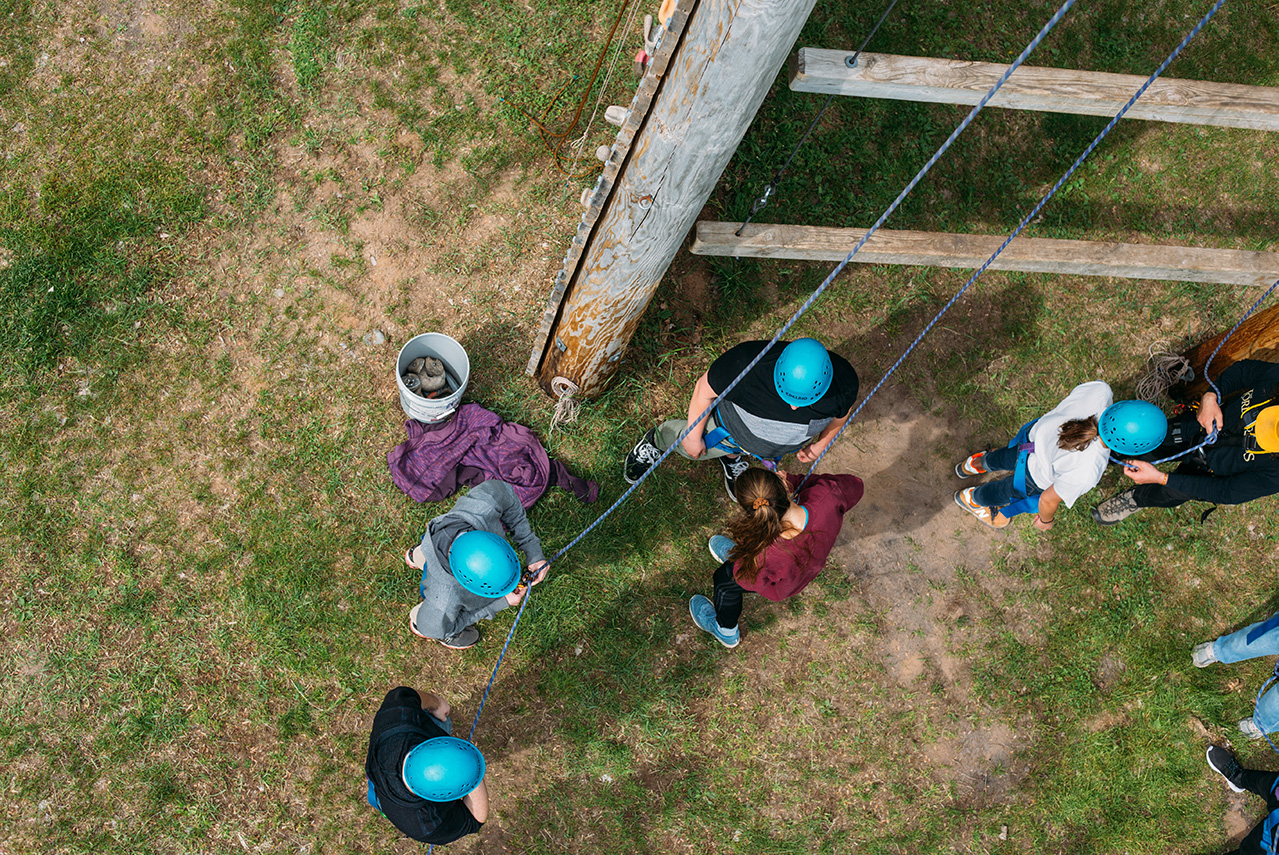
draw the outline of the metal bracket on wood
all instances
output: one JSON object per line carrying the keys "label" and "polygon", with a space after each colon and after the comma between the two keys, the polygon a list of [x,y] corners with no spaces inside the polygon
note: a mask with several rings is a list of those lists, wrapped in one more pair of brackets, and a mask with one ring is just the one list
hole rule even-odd
{"label": "metal bracket on wood", "polygon": [[605,207],[612,201],[615,182],[630,154],[632,142],[648,118],[655,97],[681,38],[689,17],[698,0],[681,0],[664,29],[660,32],[646,72],[635,94],[612,147],[613,154],[606,163],[583,213],[576,235],[566,255],[563,266],[556,276],[526,370],[529,375],[535,374],[546,355],[549,335],[561,308],[570,283],[577,275],[587,238],[597,223]]}

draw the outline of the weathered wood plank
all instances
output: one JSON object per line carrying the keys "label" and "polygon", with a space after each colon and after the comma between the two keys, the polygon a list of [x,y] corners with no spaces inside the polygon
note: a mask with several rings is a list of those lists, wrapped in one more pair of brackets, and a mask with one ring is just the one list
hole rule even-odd
{"label": "weathered wood plank", "polygon": [[[790,87],[797,91],[975,106],[1009,66],[1001,64],[863,53],[854,69],[844,65],[850,52],[802,47],[792,59]],[[1124,117],[1146,120],[1279,131],[1279,88],[1161,78],[1149,88]],[[1142,76],[1024,66],[1015,71],[988,105],[1016,109],[1113,117],[1145,80]]]}
{"label": "weathered wood plank", "polygon": [[[1268,286],[1279,278],[1279,253],[1188,247],[1018,237],[992,262],[990,269],[1059,274]],[[740,237],[734,234],[740,223],[699,221],[691,253],[702,255],[830,261],[842,261],[864,235],[866,230],[763,224],[748,224]],[[982,265],[1001,244],[1005,237],[880,229],[852,259],[862,264],[892,264],[974,269]]]}
{"label": "weathered wood plank", "polygon": [[[593,189],[590,204],[586,207],[577,231],[553,284],[526,371],[530,375],[535,373],[544,356],[556,319],[560,313],[572,274],[577,270],[588,239],[613,190],[617,176],[629,155],[634,138],[647,119],[653,100],[677,47],[688,17],[688,8],[679,8],[672,15],[661,35],[653,56],[614,141],[609,158]],[[692,7],[694,1],[682,5]]]}
{"label": "weathered wood plank", "polygon": [[568,282],[555,320],[534,360],[539,383],[549,391],[553,377],[562,376],[577,384],[585,396],[597,396],[617,368],[624,351],[660,281],[738,145],[812,9],[815,0],[680,0],[675,14],[689,16],[683,34],[641,126],[576,265],[566,264]]}

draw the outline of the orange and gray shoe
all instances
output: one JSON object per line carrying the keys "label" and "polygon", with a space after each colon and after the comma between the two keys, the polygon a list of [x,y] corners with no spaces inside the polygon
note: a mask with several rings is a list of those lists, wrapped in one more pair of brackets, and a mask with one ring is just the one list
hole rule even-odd
{"label": "orange and gray shoe", "polygon": [[985,467],[983,462],[986,452],[983,451],[972,454],[960,463],[956,464],[955,471],[956,475],[961,479],[966,479],[975,475],[980,475],[985,474],[989,471]]}
{"label": "orange and gray shoe", "polygon": [[969,487],[954,493],[954,501],[958,506],[971,514],[984,524],[992,528],[1003,528],[1009,521],[1005,518],[996,516],[997,512],[993,509],[982,505],[976,502],[973,497],[976,487]]}

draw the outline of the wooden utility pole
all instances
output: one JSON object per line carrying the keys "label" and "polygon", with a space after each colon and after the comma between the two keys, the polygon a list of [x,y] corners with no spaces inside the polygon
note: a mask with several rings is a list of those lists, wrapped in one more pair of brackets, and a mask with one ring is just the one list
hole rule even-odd
{"label": "wooden utility pole", "polygon": [[[650,88],[651,105],[643,118],[633,102],[634,137],[625,124],[609,160],[618,159],[617,168],[602,177],[553,293],[542,335],[528,366],[548,392],[557,376],[573,382],[586,397],[598,395],[614,373],[645,308],[749,126],[814,5],[815,0],[680,0],[648,73],[663,72],[660,82]],[[636,101],[645,93],[646,79]]]}

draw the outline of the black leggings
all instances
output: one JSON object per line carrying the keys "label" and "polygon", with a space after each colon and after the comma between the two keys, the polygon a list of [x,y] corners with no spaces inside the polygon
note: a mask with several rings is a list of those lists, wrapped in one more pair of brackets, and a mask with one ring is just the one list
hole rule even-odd
{"label": "black leggings", "polygon": [[[1237,783],[1245,789],[1266,799],[1268,814],[1279,807],[1279,800],[1275,794],[1275,787],[1279,782],[1279,778],[1274,771],[1243,769]],[[1227,855],[1261,855],[1268,850],[1262,848],[1261,842],[1265,820],[1257,824],[1242,842],[1240,847]]]}
{"label": "black leggings", "polygon": [[722,563],[713,576],[713,602],[716,612],[717,622],[721,628],[731,630],[737,626],[742,608],[742,595],[747,591],[735,581],[733,574],[734,561]]}

